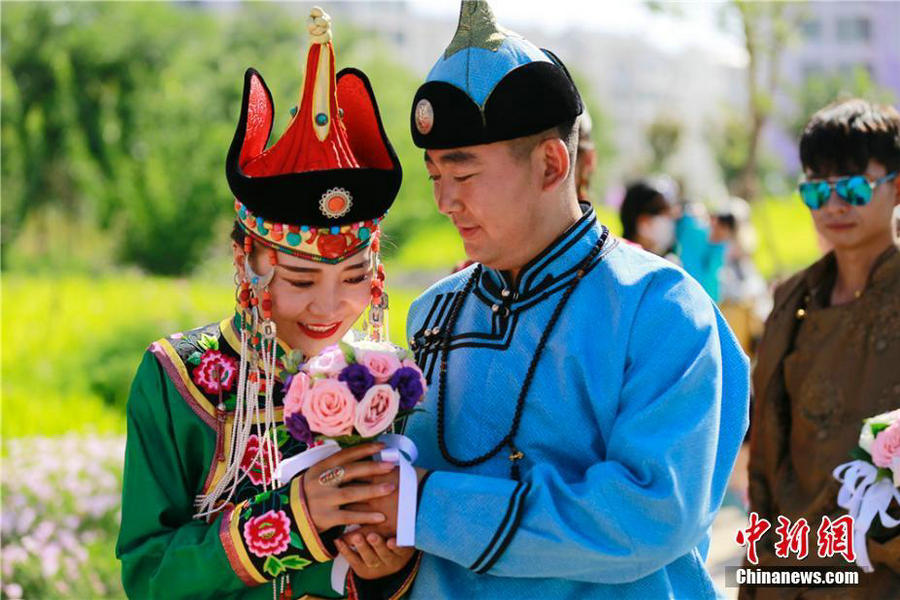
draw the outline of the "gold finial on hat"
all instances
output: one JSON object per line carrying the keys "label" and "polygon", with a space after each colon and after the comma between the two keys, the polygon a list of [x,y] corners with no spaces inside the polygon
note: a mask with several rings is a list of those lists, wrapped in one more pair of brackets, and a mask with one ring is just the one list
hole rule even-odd
{"label": "gold finial on hat", "polygon": [[332,41],[331,18],[322,8],[315,6],[310,10],[310,15],[307,21],[307,27],[311,37],[311,43],[325,44]]}

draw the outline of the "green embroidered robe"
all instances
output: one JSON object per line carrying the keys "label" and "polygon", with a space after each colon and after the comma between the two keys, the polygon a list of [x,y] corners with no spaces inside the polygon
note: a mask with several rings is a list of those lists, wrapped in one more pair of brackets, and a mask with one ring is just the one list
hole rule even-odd
{"label": "green embroidered robe", "polygon": [[[307,512],[300,476],[272,492],[264,492],[264,484],[272,480],[271,468],[261,458],[258,428],[251,436],[240,467],[245,474],[231,501],[209,519],[194,519],[196,497],[212,489],[221,478],[228,462],[237,386],[240,342],[232,318],[225,321],[155,341],[145,354],[136,374],[127,406],[127,440],[124,475],[122,521],[117,547],[124,587],[130,598],[273,598],[271,581],[284,573],[290,577],[290,597],[337,597],[329,582],[337,530],[319,536]],[[373,582],[361,582],[352,577],[347,590],[351,597],[397,598],[410,586],[418,558],[398,574]],[[275,394],[278,451],[284,459],[304,450],[306,446],[289,435],[282,423],[284,389],[279,381]],[[281,382],[286,374],[282,361],[289,348],[279,343],[277,368]]]}

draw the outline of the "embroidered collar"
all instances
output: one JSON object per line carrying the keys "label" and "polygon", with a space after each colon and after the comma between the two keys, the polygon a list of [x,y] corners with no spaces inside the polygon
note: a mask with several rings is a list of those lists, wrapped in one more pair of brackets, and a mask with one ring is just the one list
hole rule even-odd
{"label": "embroidered collar", "polygon": [[[593,209],[589,204],[580,204],[583,213],[582,217],[522,268],[517,282],[513,283],[509,273],[485,267],[481,277],[474,290],[475,295],[486,303],[515,310],[536,296],[555,289],[573,277],[578,266],[602,233],[602,226],[598,226],[597,218]],[[615,244],[611,238],[602,252],[606,254]]]}

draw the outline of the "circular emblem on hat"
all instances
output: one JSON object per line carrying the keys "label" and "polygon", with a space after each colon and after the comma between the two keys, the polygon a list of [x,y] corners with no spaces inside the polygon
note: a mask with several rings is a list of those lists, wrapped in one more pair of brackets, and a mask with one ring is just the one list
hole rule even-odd
{"label": "circular emblem on hat", "polygon": [[320,211],[328,218],[338,218],[343,216],[349,212],[352,205],[352,196],[345,188],[336,187],[329,190],[322,195],[319,202]]}
{"label": "circular emblem on hat", "polygon": [[415,110],[415,121],[418,132],[424,135],[429,133],[433,127],[434,119],[434,114],[432,105],[429,100],[422,98],[417,104]]}

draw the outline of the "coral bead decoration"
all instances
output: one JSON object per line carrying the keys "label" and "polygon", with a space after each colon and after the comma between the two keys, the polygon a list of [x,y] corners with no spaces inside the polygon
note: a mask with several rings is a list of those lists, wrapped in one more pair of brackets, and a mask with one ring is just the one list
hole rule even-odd
{"label": "coral bead decoration", "polygon": [[241,306],[246,309],[250,306],[250,300],[251,296],[248,282],[242,282],[241,285],[239,295],[239,301]]}
{"label": "coral bead decoration", "polygon": [[272,301],[270,293],[268,290],[264,290],[261,305],[262,312],[265,319],[271,319],[272,315]]}
{"label": "coral bead decoration", "polygon": [[346,234],[321,234],[318,239],[317,246],[322,257],[329,258],[335,258],[344,254],[350,245],[348,242]]}

